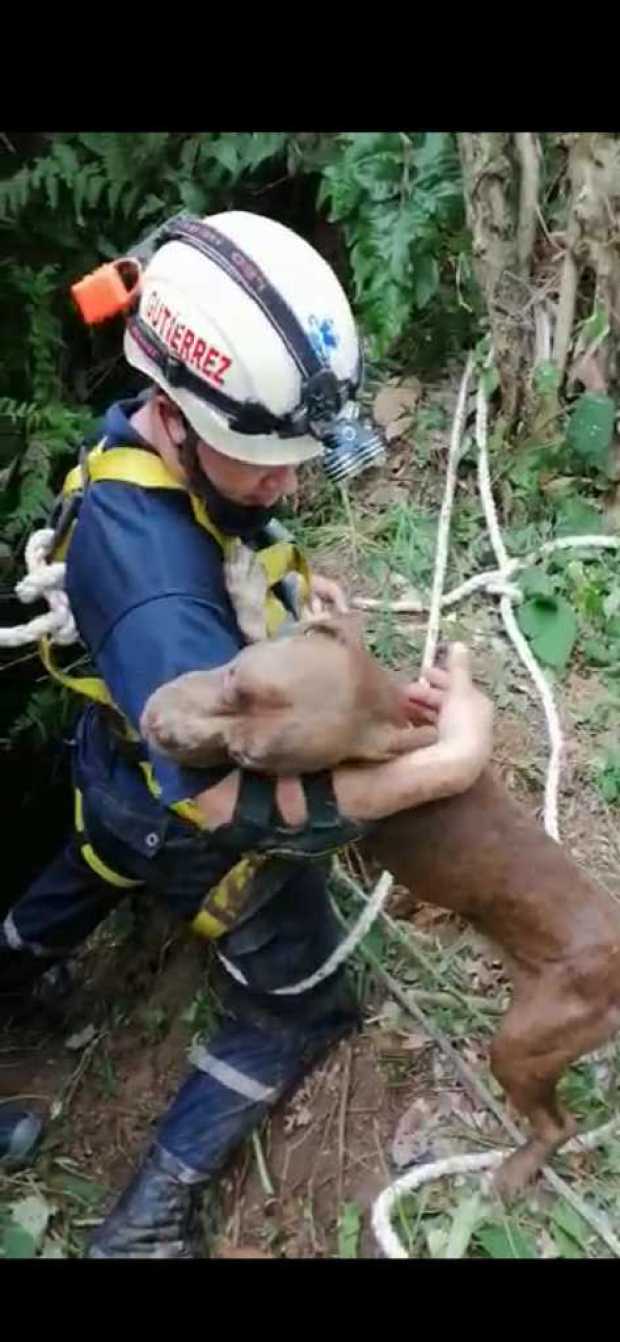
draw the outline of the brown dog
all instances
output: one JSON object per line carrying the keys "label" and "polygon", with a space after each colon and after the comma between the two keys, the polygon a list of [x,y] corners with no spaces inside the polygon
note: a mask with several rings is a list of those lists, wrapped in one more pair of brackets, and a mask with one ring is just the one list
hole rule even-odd
{"label": "brown dog", "polygon": [[[466,793],[397,813],[374,826],[364,848],[420,899],[458,913],[486,934],[498,947],[513,981],[512,1003],[491,1046],[491,1068],[519,1113],[528,1119],[533,1133],[527,1143],[503,1162],[496,1185],[507,1195],[518,1192],[572,1133],[576,1124],[557,1102],[556,1086],[566,1066],[605,1042],[620,1026],[620,909],[517,804],[489,770]],[[225,669],[187,674],[156,692],[147,704],[141,724],[144,735],[158,751],[186,763],[207,764],[229,758],[246,767],[276,773],[306,772],[336,765],[345,760],[378,761],[421,744],[428,734],[409,725],[403,688],[367,653],[354,618],[339,617],[300,627],[288,637],[247,647]]]}

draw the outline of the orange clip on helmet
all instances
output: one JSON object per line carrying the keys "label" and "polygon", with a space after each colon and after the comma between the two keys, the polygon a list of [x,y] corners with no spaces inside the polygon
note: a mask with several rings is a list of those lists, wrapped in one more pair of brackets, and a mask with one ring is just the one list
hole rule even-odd
{"label": "orange clip on helmet", "polygon": [[139,294],[142,276],[142,266],[136,258],[129,257],[102,265],[71,287],[71,293],[85,323],[89,325],[97,324],[126,311],[133,305]]}

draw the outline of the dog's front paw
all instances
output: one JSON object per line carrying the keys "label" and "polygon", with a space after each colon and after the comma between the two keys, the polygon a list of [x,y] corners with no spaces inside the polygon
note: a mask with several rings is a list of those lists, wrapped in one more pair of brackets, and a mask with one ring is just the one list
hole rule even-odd
{"label": "dog's front paw", "polygon": [[238,625],[247,640],[251,643],[261,641],[267,637],[265,605],[269,586],[267,576],[257,553],[246,546],[239,540],[235,540],[229,548],[224,561],[224,573],[227,590],[236,615]]}

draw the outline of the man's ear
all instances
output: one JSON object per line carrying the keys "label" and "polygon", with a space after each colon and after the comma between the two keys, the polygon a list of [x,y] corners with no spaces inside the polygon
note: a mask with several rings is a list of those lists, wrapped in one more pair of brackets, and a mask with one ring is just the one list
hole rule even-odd
{"label": "man's ear", "polygon": [[183,445],[187,435],[187,431],[183,416],[177,405],[162,391],[158,389],[154,394],[154,401],[157,412],[167,434],[174,446],[179,448]]}

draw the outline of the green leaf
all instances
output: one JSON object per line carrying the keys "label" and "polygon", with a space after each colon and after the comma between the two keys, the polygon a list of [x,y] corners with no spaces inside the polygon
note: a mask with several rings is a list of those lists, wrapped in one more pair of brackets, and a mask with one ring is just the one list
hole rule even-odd
{"label": "green leaf", "polygon": [[80,172],[80,165],[79,160],[75,151],[70,144],[57,140],[53,142],[52,150],[52,154],[61,167],[63,176],[67,185],[71,186],[73,178]]}
{"label": "green leaf", "polygon": [[601,534],[604,529],[603,520],[600,513],[593,506],[578,495],[574,495],[561,500],[557,505],[556,514],[558,519],[557,532],[558,537],[574,534]]}
{"label": "green leaf", "polygon": [[343,1203],[338,1223],[338,1257],[351,1259],[358,1257],[362,1222],[362,1210],[356,1202]]}
{"label": "green leaf", "polygon": [[520,627],[530,642],[535,656],[545,665],[560,669],[564,669],[568,663],[578,632],[575,616],[569,603],[561,596],[550,597],[539,596],[525,602],[518,607],[517,616]]}
{"label": "green leaf", "polygon": [[568,1259],[580,1259],[587,1256],[578,1246],[572,1238],[568,1235],[558,1226],[554,1226],[551,1230],[551,1236],[561,1258]]}
{"label": "green leaf", "polygon": [[439,1225],[433,1224],[425,1228],[425,1235],[428,1251],[431,1258],[436,1259],[444,1258],[448,1240],[448,1230]]}
{"label": "green leaf", "polygon": [[589,1227],[580,1215],[571,1206],[560,1200],[551,1212],[551,1219],[554,1225],[558,1227],[578,1245],[582,1250],[587,1251],[591,1232]]}
{"label": "green leaf", "polygon": [[11,1205],[12,1219],[31,1239],[36,1250],[42,1241],[53,1209],[44,1197],[36,1193],[27,1196]]}
{"label": "green leaf", "polygon": [[615,403],[611,397],[602,393],[585,392],[578,399],[571,415],[567,435],[567,441],[571,449],[584,465],[604,472],[608,462],[608,454],[613,435],[616,410]]}
{"label": "green leaf", "polygon": [[615,587],[607,595],[603,603],[603,611],[606,618],[610,621],[620,610],[620,587]]}
{"label": "green leaf", "polygon": [[141,192],[141,188],[139,184],[134,186],[128,186],[121,198],[120,202],[123,215],[127,220],[135,207]]}
{"label": "green leaf", "polygon": [[483,369],[481,376],[481,380],[485,395],[488,401],[500,385],[500,380],[499,373],[495,365],[492,365]]}
{"label": "green leaf", "polygon": [[476,1193],[470,1197],[464,1198],[455,1211],[450,1228],[447,1244],[443,1255],[444,1259],[462,1259],[465,1255],[471,1238],[480,1219],[480,1207],[481,1201],[480,1194]]}
{"label": "green leaf", "polygon": [[104,1187],[79,1176],[66,1173],[62,1181],[62,1191],[68,1196],[90,1208],[99,1204],[107,1192]]}
{"label": "green leaf", "polygon": [[582,645],[582,650],[587,661],[596,666],[608,666],[612,660],[612,656],[610,648],[607,642],[601,638],[591,637],[583,638]]}
{"label": "green leaf", "polygon": [[555,365],[549,361],[539,363],[534,370],[533,377],[533,382],[535,390],[541,395],[550,395],[556,392],[559,388],[561,379],[559,371]]}
{"label": "green leaf", "polygon": [[213,158],[234,177],[238,171],[239,156],[237,147],[232,136],[230,139],[226,138],[222,138],[210,146],[210,152]]}
{"label": "green leaf", "polygon": [[600,790],[605,800],[610,803],[614,803],[620,796],[620,778],[611,773],[603,773],[600,782]]}
{"label": "green leaf", "polygon": [[475,1233],[475,1240],[484,1251],[487,1256],[494,1259],[534,1259],[538,1257],[536,1245],[532,1237],[524,1232],[515,1221],[507,1218],[503,1224],[489,1222],[485,1225],[478,1228]]}
{"label": "green leaf", "polygon": [[555,597],[555,588],[552,578],[539,568],[531,567],[522,571],[518,576],[518,583],[525,597]]}
{"label": "green leaf", "polygon": [[605,309],[603,305],[597,304],[589,318],[584,322],[581,333],[581,338],[583,342],[587,347],[605,337],[609,330],[609,320]]}
{"label": "green leaf", "polygon": [[86,192],[86,197],[87,203],[90,208],[94,208],[98,202],[105,184],[105,179],[102,175],[94,174],[89,179]]}
{"label": "green leaf", "polygon": [[182,203],[185,208],[192,213],[199,214],[203,212],[205,205],[205,193],[202,187],[197,182],[189,180],[179,183],[179,194]]}
{"label": "green leaf", "polygon": [[165,209],[165,203],[163,199],[156,195],[150,194],[142,204],[137,212],[137,218],[142,219],[154,214],[163,213]]}
{"label": "green leaf", "polygon": [[59,192],[59,180],[55,170],[46,172],[45,182],[49,205],[52,210],[56,210],[58,206]]}
{"label": "green leaf", "polygon": [[126,186],[126,182],[124,178],[120,177],[111,181],[108,188],[108,208],[113,215],[118,207],[119,200]]}
{"label": "green leaf", "polygon": [[416,260],[414,267],[414,294],[416,306],[420,309],[424,309],[436,293],[439,283],[439,269],[435,257],[428,255],[423,255]]}
{"label": "green leaf", "polygon": [[16,1225],[6,1227],[0,1237],[0,1256],[9,1259],[31,1259],[36,1257],[36,1245],[34,1239],[21,1227]]}

